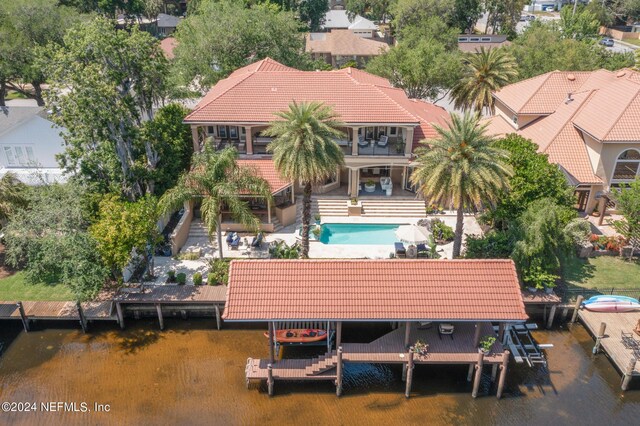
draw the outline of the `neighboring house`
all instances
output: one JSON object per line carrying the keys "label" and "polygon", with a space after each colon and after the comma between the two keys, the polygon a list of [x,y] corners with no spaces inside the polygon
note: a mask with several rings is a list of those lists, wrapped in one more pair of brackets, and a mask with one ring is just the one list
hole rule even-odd
{"label": "neighboring house", "polygon": [[334,67],[340,67],[350,61],[355,61],[359,67],[363,66],[373,57],[381,54],[388,50],[389,47],[387,43],[369,38],[363,38],[354,34],[351,30],[345,29],[328,32],[316,33],[309,33],[306,37],[306,51],[310,53],[314,59],[319,59],[323,60]]}
{"label": "neighboring house", "polygon": [[357,15],[350,19],[346,10],[329,10],[325,15],[324,22],[322,26],[323,30],[330,31],[344,29],[348,29],[358,36],[368,38],[375,37],[378,29],[378,26],[373,22],[361,16]]}
{"label": "neighboring house", "polygon": [[515,133],[532,140],[539,146],[539,151],[548,154],[550,161],[559,165],[576,190],[578,210],[591,213],[598,204],[600,212],[608,200],[611,207],[615,207],[606,195],[610,189],[631,181],[640,175],[640,73],[626,68],[617,72],[602,70],[590,72],[565,72],[555,71],[507,86],[494,94],[496,110],[496,115],[490,118],[489,131],[496,135]]}
{"label": "neighboring house", "polygon": [[160,43],[160,47],[162,51],[163,51],[167,59],[171,60],[175,57],[174,52],[174,50],[177,45],[177,40],[173,37],[168,37],[163,39]]}
{"label": "neighboring house", "polygon": [[346,164],[324,183],[314,188],[314,193],[331,193],[351,197],[372,195],[387,196],[413,190],[409,177],[413,169],[413,152],[420,140],[437,136],[432,123],[444,124],[450,115],[443,109],[421,100],[408,99],[403,90],[392,87],[386,79],[352,68],[329,71],[298,71],[267,58],[235,71],[227,78],[218,82],[184,120],[191,126],[196,152],[209,140],[219,149],[228,146],[236,146],[242,159],[261,158],[271,161],[266,149],[272,139],[261,134],[276,117],[274,113],[286,110],[292,101],[302,102],[319,101],[331,106],[345,124],[343,138],[335,141],[343,148]]}
{"label": "neighboring house", "polygon": [[473,52],[479,51],[483,46],[485,49],[508,46],[511,44],[507,39],[507,35],[475,35],[463,34],[458,36],[458,48],[463,52]]}
{"label": "neighboring house", "polygon": [[0,162],[2,166],[0,170],[0,176],[12,171],[24,183],[32,185],[65,181],[66,179],[56,160],[56,155],[64,151],[61,130],[48,120],[46,111],[40,107],[0,107]]}
{"label": "neighboring house", "polygon": [[166,36],[164,37],[171,35],[175,30],[182,18],[176,16],[160,13],[157,18],[156,24],[157,28],[157,35]]}
{"label": "neighboring house", "polygon": [[345,8],[345,0],[329,0],[329,6],[332,10],[333,9],[341,10]]}

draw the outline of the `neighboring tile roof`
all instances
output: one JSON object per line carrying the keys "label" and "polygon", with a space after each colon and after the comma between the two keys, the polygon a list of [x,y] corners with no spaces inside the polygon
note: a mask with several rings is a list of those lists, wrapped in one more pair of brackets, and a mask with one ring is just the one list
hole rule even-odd
{"label": "neighboring tile roof", "polygon": [[508,40],[503,42],[459,42],[458,45],[459,50],[466,53],[475,53],[480,51],[483,46],[486,49],[490,49],[504,47],[508,46],[511,44]]}
{"label": "neighboring tile roof", "polygon": [[549,154],[549,160],[560,165],[573,183],[592,184],[602,183],[602,179],[595,174],[587,151],[582,132],[586,132],[602,142],[613,141],[640,142],[640,73],[627,69],[616,72],[601,70],[590,72],[552,72],[507,86],[493,95],[496,99],[506,104],[509,109],[519,114],[539,115],[540,117],[516,131],[506,119],[501,116],[490,117],[488,131],[496,135],[511,133],[517,133],[534,141],[539,147],[539,151]]}
{"label": "neighboring tile roof", "polygon": [[392,88],[388,80],[353,68],[329,71],[298,71],[280,64],[270,59],[266,59],[235,71],[227,78],[218,82],[185,119],[185,123],[268,123],[276,119],[275,112],[286,110],[292,101],[302,102],[319,101],[330,105],[346,124],[413,124],[419,126],[420,130],[414,132],[414,142],[420,141],[420,131],[426,136],[434,133],[430,123],[443,123],[449,115],[444,109],[419,100],[409,100],[402,90]]}
{"label": "neighboring tile roof", "polygon": [[334,56],[374,56],[379,55],[389,48],[388,44],[382,41],[361,37],[354,34],[351,30],[343,29],[320,33],[309,33],[306,37],[306,51],[317,53],[328,53]]}
{"label": "neighboring tile roof", "polygon": [[174,52],[174,50],[177,45],[177,41],[175,38],[171,37],[167,37],[160,42],[160,47],[161,49],[164,53],[167,59],[172,59],[175,57]]}
{"label": "neighboring tile roof", "polygon": [[223,318],[228,321],[312,320],[375,321],[411,320],[470,321],[525,321],[527,317],[514,264],[511,260],[322,260],[260,260],[232,261],[229,274],[229,284]]}
{"label": "neighboring tile roof", "polygon": [[0,106],[0,135],[28,121],[37,116],[48,120],[47,112],[41,107],[17,106]]}
{"label": "neighboring tile roof", "polygon": [[267,181],[271,189],[272,194],[275,194],[291,185],[292,183],[287,181],[282,178],[276,169],[272,159],[266,159],[246,160],[242,159],[237,161],[238,165],[243,168],[248,168],[254,170],[259,177],[261,177]]}
{"label": "neighboring tile roof", "polygon": [[349,19],[348,14],[346,10],[329,10],[325,15],[322,27],[326,29],[358,29],[377,30],[377,25],[371,21],[359,15],[354,16],[353,20]]}

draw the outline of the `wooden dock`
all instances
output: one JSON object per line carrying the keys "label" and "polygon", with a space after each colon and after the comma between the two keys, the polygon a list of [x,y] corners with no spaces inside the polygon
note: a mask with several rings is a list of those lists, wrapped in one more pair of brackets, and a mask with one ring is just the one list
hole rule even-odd
{"label": "wooden dock", "polygon": [[0,320],[21,320],[25,331],[29,331],[31,322],[35,320],[75,320],[79,321],[82,327],[83,331],[87,331],[88,321],[105,320],[110,320],[115,321],[116,317],[114,313],[114,303],[108,299],[107,301],[91,302],[86,302],[82,303],[67,301],[0,301]]}
{"label": "wooden dock", "polygon": [[578,318],[596,339],[595,354],[601,348],[604,350],[615,366],[623,375],[622,389],[626,390],[632,378],[636,377],[640,377],[640,366],[632,350],[626,347],[623,342],[621,332],[627,333],[632,332],[640,318],[640,312],[612,313],[608,313],[592,312],[585,309],[581,309],[578,314]]}
{"label": "wooden dock", "polygon": [[[479,333],[473,323],[456,323],[454,335],[438,335],[437,324],[427,329],[419,329],[416,323],[411,323],[408,335],[405,327],[400,327],[369,343],[343,343],[340,347],[341,352],[339,361],[338,352],[334,350],[323,355],[312,359],[287,359],[276,361],[272,364],[266,359],[248,359],[245,370],[247,385],[253,380],[267,380],[272,389],[273,380],[341,380],[339,363],[343,362],[348,363],[371,363],[404,364],[403,376],[405,379],[413,364],[464,364],[470,366],[467,379],[471,381],[474,370],[482,369],[482,365],[492,365],[492,380],[495,379],[499,366],[503,366],[503,371],[506,375],[506,364],[509,358],[509,352],[503,352],[502,344],[495,342],[490,353],[480,356],[475,341],[476,335],[495,335],[491,323],[481,323]],[[412,344],[419,339],[430,344],[426,355],[413,354],[405,344],[407,340]],[[474,393],[477,393],[477,387],[474,382]],[[476,381],[480,382],[476,373]]]}

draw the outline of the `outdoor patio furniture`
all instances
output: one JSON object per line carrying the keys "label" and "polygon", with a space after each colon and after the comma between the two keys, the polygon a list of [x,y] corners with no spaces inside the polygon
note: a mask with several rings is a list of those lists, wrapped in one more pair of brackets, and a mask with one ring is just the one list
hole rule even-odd
{"label": "outdoor patio furniture", "polygon": [[380,180],[380,184],[382,189],[385,190],[388,188],[392,187],[392,182],[390,177],[381,177]]}
{"label": "outdoor patio furniture", "polygon": [[361,147],[367,147],[369,146],[369,142],[364,139],[364,136],[360,135],[358,137],[358,145]]}
{"label": "outdoor patio furniture", "polygon": [[260,248],[261,245],[263,240],[263,235],[261,231],[260,233],[258,233],[256,237],[254,237],[251,243],[250,247],[255,248]]}
{"label": "outdoor patio furniture", "polygon": [[364,187],[364,191],[368,193],[370,193],[375,192],[376,186],[376,184],[374,183],[368,184],[370,183],[365,183]]}
{"label": "outdoor patio furniture", "polygon": [[640,342],[637,341],[634,337],[632,332],[626,333],[622,331],[621,332],[621,340],[624,346],[628,349],[630,349],[635,350],[640,349]]}
{"label": "outdoor patio furniture", "polygon": [[376,143],[378,147],[386,147],[388,144],[388,136],[384,135],[382,135]]}
{"label": "outdoor patio furniture", "polygon": [[453,324],[447,323],[440,323],[438,327],[438,333],[440,340],[442,337],[442,335],[449,335],[453,340],[453,336],[454,330],[455,328]]}
{"label": "outdoor patio furniture", "polygon": [[395,251],[395,256],[398,257],[406,257],[406,250],[403,243],[401,242],[396,242],[394,243]]}
{"label": "outdoor patio furniture", "polygon": [[236,234],[233,239],[229,245],[229,248],[233,250],[237,250],[240,244],[241,238]]}
{"label": "outdoor patio furniture", "polygon": [[391,187],[393,186],[390,186],[386,188],[386,196],[388,196],[388,197],[392,195],[393,188]]}
{"label": "outdoor patio furniture", "polygon": [[425,244],[418,244],[417,247],[417,257],[420,258],[428,258],[429,256],[429,250],[426,246]]}
{"label": "outdoor patio furniture", "polygon": [[229,246],[233,240],[236,233],[234,232],[228,232],[226,235],[226,242]]}

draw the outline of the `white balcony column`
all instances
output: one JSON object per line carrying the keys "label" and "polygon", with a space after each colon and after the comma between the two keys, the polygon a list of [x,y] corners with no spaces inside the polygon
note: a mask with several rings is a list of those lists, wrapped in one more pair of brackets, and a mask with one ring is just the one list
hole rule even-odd
{"label": "white balcony column", "polygon": [[270,200],[267,200],[267,212],[268,224],[271,224],[272,220],[271,209],[271,204]]}
{"label": "white balcony column", "polygon": [[194,152],[200,152],[201,148],[200,144],[199,131],[198,126],[196,125],[191,125],[192,138],[193,142],[193,146]]}
{"label": "white balcony column", "polygon": [[360,170],[358,169],[352,169],[350,170],[351,178],[351,186],[350,184],[351,192],[351,196],[356,198],[359,194],[359,188],[358,190],[359,182],[359,178]]}
{"label": "white balcony column", "polygon": [[357,157],[358,153],[358,132],[359,128],[357,127],[352,127],[352,133],[353,131],[352,138],[352,155]]}
{"label": "white balcony column", "polygon": [[251,130],[252,132],[252,128],[248,126],[245,126],[245,134],[246,150],[246,154],[249,155],[253,155],[253,140]]}
{"label": "white balcony column", "polygon": [[412,152],[413,144],[414,132],[414,128],[412,127],[408,127],[406,128],[405,149],[405,156],[411,156]]}

